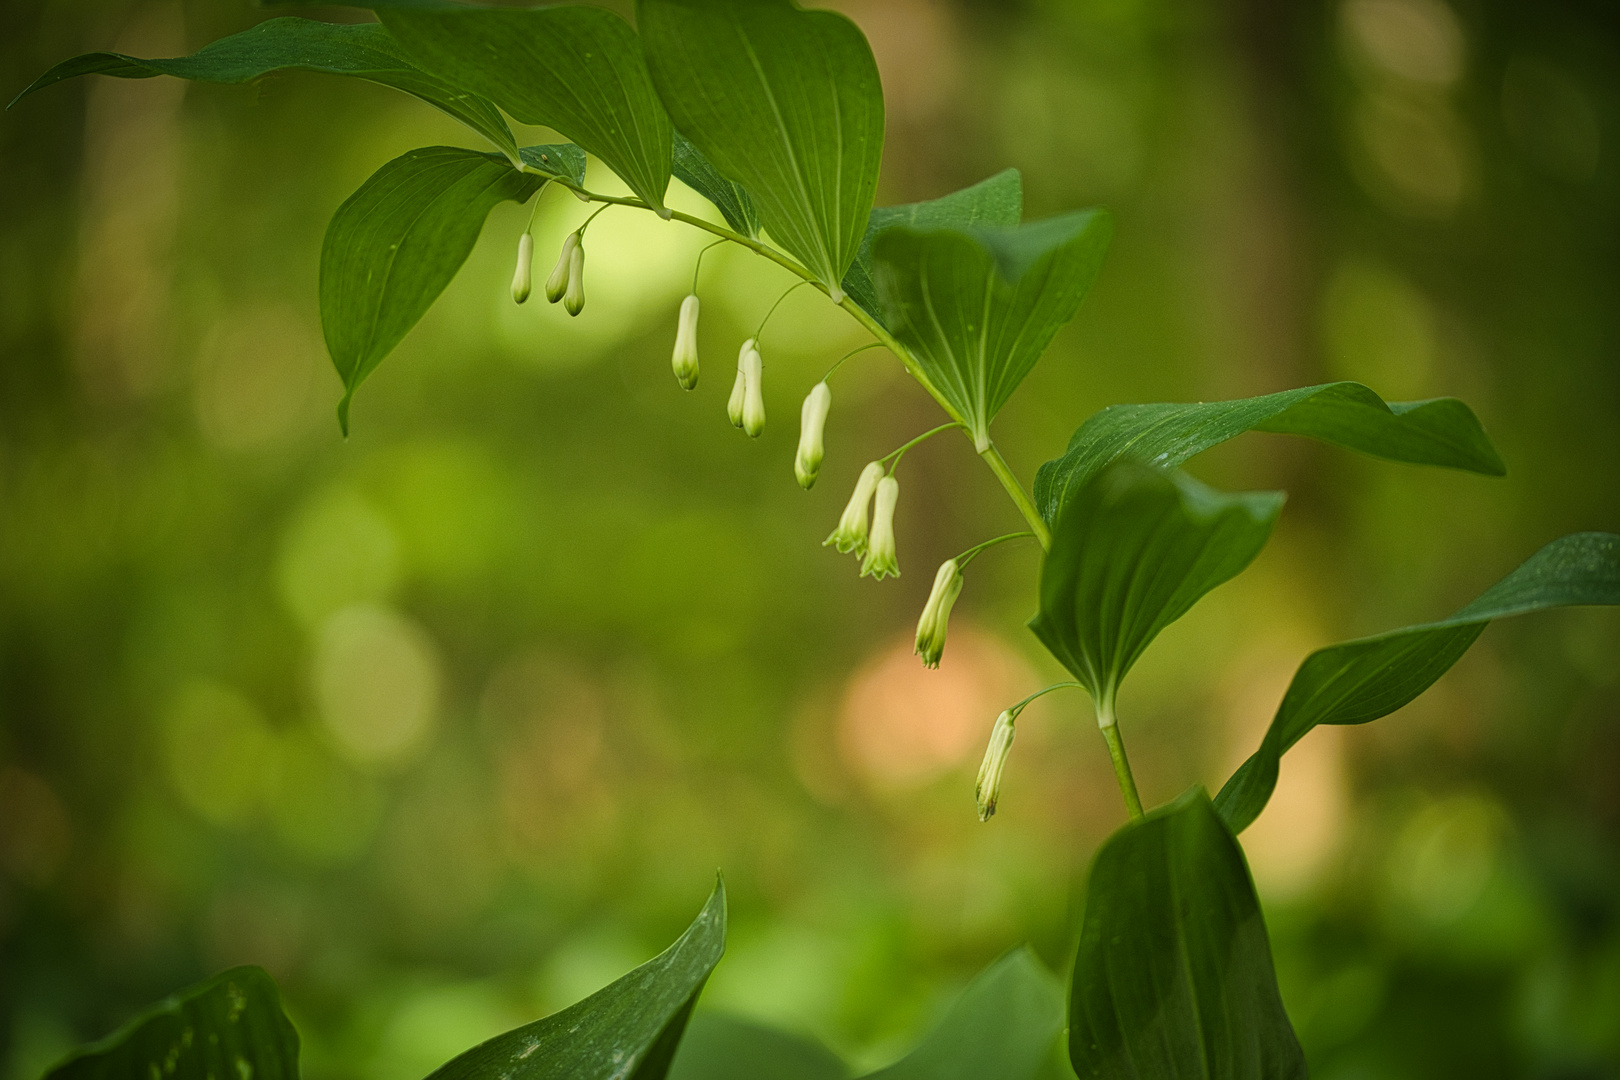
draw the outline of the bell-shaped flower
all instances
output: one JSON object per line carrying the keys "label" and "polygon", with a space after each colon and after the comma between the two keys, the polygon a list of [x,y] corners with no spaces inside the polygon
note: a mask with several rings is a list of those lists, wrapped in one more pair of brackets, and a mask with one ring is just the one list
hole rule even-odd
{"label": "bell-shaped flower", "polygon": [[679,385],[688,392],[696,387],[699,375],[699,361],[697,345],[697,329],[700,304],[697,295],[689,295],[683,300],[680,310],[677,335],[672,358],[672,368]]}
{"label": "bell-shaped flower", "polygon": [[742,411],[742,429],[752,438],[758,438],[764,431],[766,419],[762,388],[763,366],[762,357],[756,345],[748,350],[742,360],[742,370],[745,377],[744,397]]}
{"label": "bell-shaped flower", "polygon": [[748,382],[745,370],[749,353],[754,351],[754,339],[750,338],[743,343],[739,351],[736,378],[728,402],[728,417],[733,426],[742,428],[744,424],[744,406]]}
{"label": "bell-shaped flower", "polygon": [[884,476],[884,467],[878,462],[871,462],[865,466],[837,526],[824,542],[824,546],[834,546],[839,553],[854,553],[865,556],[867,546],[869,509],[879,482]]}
{"label": "bell-shaped flower", "polygon": [[545,283],[545,293],[549,302],[554,304],[562,300],[570,280],[570,268],[573,252],[579,245],[580,239],[577,232],[568,235],[564,241],[557,264]]}
{"label": "bell-shaped flower", "polygon": [[831,403],[830,387],[824,380],[816,384],[804,400],[801,410],[801,432],[795,460],[795,475],[801,487],[808,490],[814,485],[824,456],[823,432]]}
{"label": "bell-shaped flower", "polygon": [[950,612],[963,587],[963,578],[956,560],[951,558],[940,566],[931,592],[918,623],[914,650],[928,669],[938,667],[946,641]]}
{"label": "bell-shaped flower", "polygon": [[531,233],[525,231],[519,239],[517,261],[511,288],[511,294],[515,303],[522,305],[529,297],[532,290],[532,277],[531,268],[533,252],[533,238]]}
{"label": "bell-shaped flower", "polygon": [[987,821],[995,813],[1003,774],[1014,738],[1016,713],[1010,709],[1000,713],[995,722],[983,761],[977,777],[976,798],[978,817],[981,822]]}
{"label": "bell-shaped flower", "polygon": [[870,575],[880,581],[887,576],[900,576],[894,528],[894,515],[899,493],[898,481],[892,476],[884,476],[878,483],[875,494],[870,537],[860,576]]}
{"label": "bell-shaped flower", "polygon": [[563,304],[570,316],[578,316],[585,305],[584,280],[584,252],[582,242],[576,242],[570,253],[567,284]]}

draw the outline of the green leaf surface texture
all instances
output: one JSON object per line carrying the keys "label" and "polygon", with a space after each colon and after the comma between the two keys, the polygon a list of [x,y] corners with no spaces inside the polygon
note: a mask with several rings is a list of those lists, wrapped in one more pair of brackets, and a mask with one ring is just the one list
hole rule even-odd
{"label": "green leaf surface texture", "polygon": [[726,929],[725,889],[718,883],[709,900],[685,933],[663,953],[571,1007],[491,1039],[467,1051],[434,1071],[427,1080],[665,1080],[698,994],[723,952]]}
{"label": "green leaf surface texture", "polygon": [[510,158],[518,153],[515,140],[499,109],[489,100],[427,73],[411,62],[402,47],[386,29],[376,24],[340,25],[295,17],[278,17],[211,43],[191,56],[171,59],[143,59],[107,52],[85,54],[54,66],[17,96],[12,104],[38,89],[72,77],[96,73],[124,78],[146,78],[163,75],[210,83],[241,84],[284,70],[304,70],[360,78],[408,92],[481,133]]}
{"label": "green leaf surface texture", "polygon": [[1318,724],[1359,724],[1378,719],[1406,705],[1437,681],[1463,654],[1493,619],[1564,606],[1620,604],[1620,535],[1590,532],[1570,535],[1551,542],[1451,618],[1334,645],[1311,654],[1297,671],[1260,747],[1228,780],[1214,801],[1233,832],[1241,832],[1262,812],[1276,785],[1281,755]]}
{"label": "green leaf surface texture", "polygon": [[1392,461],[1449,467],[1494,476],[1505,475],[1506,467],[1473,412],[1461,401],[1451,398],[1388,404],[1368,387],[1355,382],[1337,382],[1226,402],[1115,405],[1095,413],[1075,433],[1064,456],[1041,465],[1034,487],[1036,504],[1049,523],[1055,520],[1064,501],[1095,473],[1123,455],[1173,468],[1204,450],[1251,430],[1304,435]]}
{"label": "green leaf surface texture", "polygon": [[527,9],[447,9],[374,3],[380,19],[421,67],[489,98],[521,123],[548,126],[603,161],[648,205],[661,211],[672,168],[673,136],[669,118],[652,86],[635,31],[617,14],[595,6],[565,5]]}
{"label": "green leaf surface texture", "polygon": [[330,354],[347,390],[339,408],[340,422],[347,433],[349,404],[356,389],[422,316],[461,267],[476,242],[489,211],[502,200],[525,201],[547,180],[515,169],[500,156],[451,147],[429,147],[409,152],[383,166],[338,209],[327,229],[321,255],[320,304],[323,330]]}
{"label": "green leaf surface texture", "polygon": [[838,298],[841,281],[860,248],[875,194],[883,141],[884,109],[879,73],[865,37],[852,21],[832,11],[806,11],[787,0],[637,0],[637,21],[653,81],[677,128],[724,177],[741,185],[751,196],[764,230]]}
{"label": "green leaf surface texture", "polygon": [[150,1076],[168,1080],[298,1080],[300,1041],[296,1031],[283,1012],[277,986],[263,970],[255,967],[237,967],[186,989],[143,1012],[106,1039],[80,1049],[45,1074],[45,1080],[147,1080]]}
{"label": "green leaf surface texture", "polygon": [[847,1080],[849,1069],[836,1055],[816,1041],[724,1014],[699,1012],[692,1017],[668,1075],[669,1080]]}
{"label": "green leaf surface texture", "polygon": [[873,209],[858,253],[843,281],[844,291],[879,322],[886,322],[873,278],[873,249],[877,236],[887,229],[900,226],[922,229],[947,228],[962,230],[978,227],[1012,227],[1021,223],[1023,202],[1022,179],[1019,170],[1009,168],[972,186],[933,200]]}
{"label": "green leaf surface texture", "polygon": [[1106,842],[1093,863],[1069,1006],[1069,1054],[1080,1080],[1305,1080],[1307,1065],[1280,999],[1263,918],[1242,852],[1202,789],[1198,789],[1124,827]]}
{"label": "green leaf surface texture", "polygon": [[1104,210],[1086,210],[1008,228],[923,229],[894,225],[877,236],[873,246],[877,292],[887,326],[914,356],[932,384],[968,428],[979,450],[989,447],[989,423],[1033,367],[1058,329],[1072,317],[1098,274],[1112,233],[1112,217]]}
{"label": "green leaf surface texture", "polygon": [[1054,529],[1052,546],[1042,562],[1039,612],[1029,623],[1036,635],[1091,693],[1100,713],[1112,714],[1114,695],[1121,680],[1155,637],[1209,591],[1238,574],[1259,554],[1269,537],[1285,498],[1281,492],[1226,494],[1210,489],[1183,474],[1124,460],[1097,475],[1070,500]]}
{"label": "green leaf surface texture", "polygon": [[586,153],[574,143],[546,144],[522,147],[519,151],[521,160],[528,168],[549,178],[564,179],[576,185],[583,185],[587,163]]}
{"label": "green leaf surface texture", "polygon": [[1026,946],[1008,953],[975,977],[938,1025],[909,1055],[892,1065],[869,1075],[868,1080],[1036,1080],[1044,1075],[1063,1024],[1063,987]]}
{"label": "green leaf surface texture", "polygon": [[752,198],[742,186],[725,178],[692,143],[677,131],[674,136],[674,177],[708,200],[718,209],[729,226],[735,231],[745,236],[758,238],[760,226]]}

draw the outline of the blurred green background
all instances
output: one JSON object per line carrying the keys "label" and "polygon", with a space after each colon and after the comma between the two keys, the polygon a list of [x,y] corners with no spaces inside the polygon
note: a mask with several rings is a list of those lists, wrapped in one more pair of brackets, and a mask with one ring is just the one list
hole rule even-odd
{"label": "blurred green background", "polygon": [[[790,475],[799,396],[862,332],[807,289],[787,299],[764,335],[771,430],[753,444],[723,419],[735,348],[791,278],[756,257],[716,249],[704,262],[703,383],[683,395],[667,367],[676,315],[702,236],[633,211],[609,211],[590,230],[585,315],[506,297],[523,207],[498,208],[461,277],[358,395],[351,439],[340,439],[316,306],[317,252],[331,211],[379,165],[410,148],[473,138],[421,104],[377,86],[292,74],[247,89],[91,79],[50,89],[0,117],[0,1078],[22,1080],[165,992],[236,962],[263,964],[284,984],[314,1080],[413,1080],[476,1040],[572,1002],[664,947],[725,870],[734,930],[704,1003],[814,1034],[863,1065],[897,1057],[976,969],[1021,940],[1066,970],[1088,858],[1125,815],[1083,697],[1054,694],[1027,712],[994,822],[974,820],[972,777],[996,711],[1057,676],[1021,623],[1034,608],[1035,552],[1007,545],[974,562],[940,671],[916,663],[909,638],[938,561],[1017,521],[965,441],[940,437],[909,454],[901,471],[900,581],[875,585],[821,544],[862,464],[938,421],[932,406],[883,352],[864,352],[835,378],[828,462],[809,496]],[[880,202],[936,197],[1012,164],[1024,171],[1030,217],[1101,202],[1118,212],[1118,235],[1099,286],[997,423],[1000,444],[1026,482],[1089,413],[1113,401],[1214,399],[1352,377],[1397,400],[1455,393],[1474,405],[1511,465],[1505,481],[1380,463],[1284,437],[1248,435],[1191,467],[1222,487],[1285,486],[1292,499],[1271,548],[1152,647],[1121,702],[1122,725],[1148,801],[1219,783],[1255,745],[1296,664],[1316,645],[1447,614],[1556,534],[1620,524],[1620,15],[1606,0],[1087,0],[847,0],[883,71],[889,119]],[[1287,757],[1277,798],[1244,840],[1268,913],[1288,1006],[1319,1077],[1620,1077],[1620,617],[1581,609],[1494,626],[1452,674],[1410,708],[1367,728],[1319,730]],[[265,16],[241,0],[5,0],[0,6],[0,95],[81,50],[180,55]],[[537,271],[587,209],[554,191],[539,209]]]}

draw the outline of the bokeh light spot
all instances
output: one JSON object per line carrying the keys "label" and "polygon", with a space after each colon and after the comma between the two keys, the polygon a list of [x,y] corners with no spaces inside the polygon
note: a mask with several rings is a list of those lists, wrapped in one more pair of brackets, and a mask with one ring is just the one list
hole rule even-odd
{"label": "bokeh light spot", "polygon": [[276,758],[274,736],[253,704],[236,691],[214,682],[196,682],[180,690],[163,721],[165,759],[172,785],[188,807],[207,820],[219,824],[238,823],[254,811],[273,787]]}
{"label": "bokeh light spot", "polygon": [[364,763],[395,763],[421,748],[435,721],[440,681],[438,660],[431,642],[422,628],[389,610],[357,605],[334,614],[322,629],[315,664],[315,687],[322,717],[340,749],[354,761]]}
{"label": "bokeh light spot", "polygon": [[383,601],[397,583],[400,573],[399,541],[388,521],[371,505],[351,492],[335,491],[310,502],[296,516],[283,537],[279,567],[280,593],[289,610],[309,629],[320,626],[330,614],[345,606]]}

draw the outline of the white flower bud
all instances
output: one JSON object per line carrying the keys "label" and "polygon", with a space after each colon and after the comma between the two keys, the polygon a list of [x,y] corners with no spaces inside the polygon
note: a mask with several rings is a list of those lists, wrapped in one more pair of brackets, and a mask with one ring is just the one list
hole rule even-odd
{"label": "white flower bud", "polygon": [[567,285],[563,301],[564,306],[570,316],[578,316],[583,309],[585,302],[583,278],[584,274],[584,254],[582,241],[575,244],[570,254]]}
{"label": "white flower bud", "polygon": [[808,490],[814,485],[824,456],[823,432],[831,403],[830,386],[823,380],[815,385],[805,399],[801,409],[801,432],[795,462],[795,475],[801,487]]}
{"label": "white flower bud", "polygon": [[1009,709],[1000,713],[994,725],[976,783],[976,797],[978,816],[981,822],[987,821],[995,813],[1002,777],[1014,737],[1015,714]]}
{"label": "white flower bud", "polygon": [[689,391],[696,387],[699,374],[699,361],[696,337],[700,303],[697,295],[689,295],[683,300],[680,311],[677,335],[672,358],[672,367],[680,387]]}
{"label": "white flower bud", "polygon": [[940,566],[931,592],[917,626],[915,653],[921,656],[926,667],[937,668],[946,642],[950,612],[963,587],[963,578],[956,560],[951,558]]}
{"label": "white flower bud", "polygon": [[881,581],[886,576],[899,576],[894,525],[894,515],[899,493],[898,481],[892,476],[884,476],[878,483],[875,494],[871,533],[860,576],[870,575]]}
{"label": "white flower bud", "polygon": [[749,349],[743,359],[742,371],[745,376],[744,398],[742,410],[743,430],[752,438],[758,438],[764,431],[766,419],[762,388],[763,367],[761,354],[756,346]]}
{"label": "white flower bud", "polygon": [[570,275],[569,270],[573,252],[580,242],[578,233],[571,233],[565,238],[557,264],[545,283],[545,293],[549,302],[555,304],[563,298],[569,282]]}
{"label": "white flower bud", "polygon": [[749,353],[754,350],[754,339],[750,338],[743,343],[739,351],[736,379],[728,401],[728,417],[733,426],[742,428],[744,422],[743,415],[747,386],[747,378],[745,372],[746,361]]}
{"label": "white flower bud", "polygon": [[824,542],[824,546],[834,546],[838,552],[865,555],[868,533],[868,517],[869,507],[879,482],[884,477],[884,467],[878,462],[870,462],[862,471],[853,492],[836,528]]}
{"label": "white flower bud", "polygon": [[533,251],[533,236],[526,231],[519,239],[517,262],[511,287],[511,292],[514,302],[521,305],[530,297],[532,286],[531,266]]}

